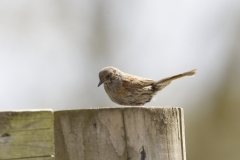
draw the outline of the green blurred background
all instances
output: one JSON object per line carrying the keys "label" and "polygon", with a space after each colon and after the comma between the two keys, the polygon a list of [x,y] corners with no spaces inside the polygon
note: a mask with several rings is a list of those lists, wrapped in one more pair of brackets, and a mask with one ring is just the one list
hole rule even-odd
{"label": "green blurred background", "polygon": [[174,82],[159,93],[153,101],[146,105],[151,106],[164,106],[183,107],[185,112],[187,160],[240,160],[240,154],[240,62],[240,1],[234,0],[209,1],[205,0],[181,1],[172,0],[168,1],[112,1],[108,0],[48,1],[44,0],[38,1],[23,0],[19,1],[5,1],[0,1],[0,104],[1,110],[30,109],[52,108],[56,110],[98,107],[113,107],[118,106],[110,101],[102,87],[97,88],[98,80],[98,73],[101,68],[111,65],[132,74],[157,80],[169,76],[197,68],[197,75],[192,78],[187,78]]}

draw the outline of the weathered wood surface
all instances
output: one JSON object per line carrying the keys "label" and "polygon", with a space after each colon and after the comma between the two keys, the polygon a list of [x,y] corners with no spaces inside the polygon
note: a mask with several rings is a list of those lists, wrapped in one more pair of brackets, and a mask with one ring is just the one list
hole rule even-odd
{"label": "weathered wood surface", "polygon": [[54,151],[53,146],[54,148],[53,139],[53,114],[51,110],[43,110],[41,111],[27,111],[5,112],[0,112],[0,160],[16,160],[14,159],[21,160],[51,160],[55,159],[52,156]]}
{"label": "weathered wood surface", "polygon": [[55,156],[57,160],[186,160],[184,130],[183,111],[181,108],[167,108],[151,107],[149,108],[143,107],[117,108],[93,109],[74,110],[64,111],[58,111],[54,113]]}

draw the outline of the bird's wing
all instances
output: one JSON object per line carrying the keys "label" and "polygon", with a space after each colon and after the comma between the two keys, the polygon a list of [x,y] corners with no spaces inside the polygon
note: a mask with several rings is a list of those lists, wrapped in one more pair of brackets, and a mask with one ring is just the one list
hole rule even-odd
{"label": "bird's wing", "polygon": [[155,81],[153,80],[140,77],[128,74],[126,74],[122,80],[122,86],[127,89],[140,89],[148,86],[152,86],[153,85]]}

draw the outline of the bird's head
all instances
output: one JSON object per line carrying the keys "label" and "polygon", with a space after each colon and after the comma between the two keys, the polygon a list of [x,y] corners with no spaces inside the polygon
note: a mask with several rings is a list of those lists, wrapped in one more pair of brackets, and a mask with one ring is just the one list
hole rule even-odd
{"label": "bird's head", "polygon": [[100,79],[98,86],[98,87],[103,83],[110,83],[115,80],[118,79],[119,79],[120,75],[121,75],[121,71],[118,69],[114,67],[108,66],[110,67],[106,67],[100,70],[99,75],[99,81]]}

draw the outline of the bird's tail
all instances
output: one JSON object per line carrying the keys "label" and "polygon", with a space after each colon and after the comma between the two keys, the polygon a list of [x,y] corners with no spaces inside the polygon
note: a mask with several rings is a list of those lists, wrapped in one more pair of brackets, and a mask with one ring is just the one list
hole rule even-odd
{"label": "bird's tail", "polygon": [[189,76],[191,76],[195,75],[196,71],[196,69],[193,70],[179,74],[169,77],[162,79],[156,82],[155,83],[153,86],[153,90],[158,91],[162,90],[164,88],[171,83],[171,81],[181,78]]}
{"label": "bird's tail", "polygon": [[190,76],[194,76],[196,72],[196,69],[192,70],[190,70],[190,71],[179,74],[169,77],[162,79],[156,82],[157,85],[160,84],[168,83],[169,81],[169,83],[174,80],[185,77]]}

